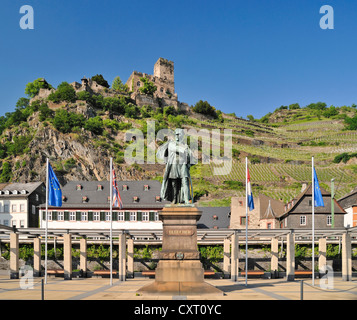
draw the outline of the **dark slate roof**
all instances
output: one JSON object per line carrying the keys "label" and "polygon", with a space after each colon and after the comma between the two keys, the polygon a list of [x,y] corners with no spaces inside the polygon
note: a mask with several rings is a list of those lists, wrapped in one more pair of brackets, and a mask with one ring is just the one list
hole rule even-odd
{"label": "dark slate roof", "polygon": [[[16,183],[6,184],[0,189],[1,191],[0,198],[9,197],[17,197],[21,196],[22,197],[26,197],[30,195],[33,192],[42,184],[44,184],[41,182],[32,182],[28,183]],[[20,193],[24,190],[27,192],[24,194]],[[9,194],[5,194],[5,191],[9,191]],[[15,191],[19,192],[16,194],[13,192]]]}
{"label": "dark slate roof", "polygon": [[[109,181],[69,181],[62,189],[62,196],[66,198],[62,200],[62,208],[64,209],[77,208],[108,208],[109,206],[108,198],[110,194]],[[118,188],[123,204],[123,209],[136,208],[161,208],[170,202],[161,200],[160,202],[156,202],[156,196],[160,196],[161,184],[158,180],[144,180],[142,181],[117,181]],[[150,186],[147,191],[143,190],[145,185]],[[103,189],[99,191],[98,189],[98,185],[102,185]],[[133,197],[138,197],[138,202],[134,202]],[[81,189],[77,191],[77,185],[81,185]],[[127,190],[123,190],[123,185],[127,185]],[[87,201],[83,201],[83,197],[87,197]],[[43,203],[41,207],[45,206]]]}
{"label": "dark slate roof", "polygon": [[231,208],[229,207],[198,207],[198,210],[202,211],[202,215],[200,219],[197,224],[197,228],[200,229],[215,229],[213,228],[224,229],[229,228],[230,222],[230,218]]}
{"label": "dark slate roof", "polygon": [[345,209],[355,205],[357,205],[357,188],[355,189],[349,193],[340,198],[338,201],[343,208]]}
{"label": "dark slate roof", "polygon": [[[284,218],[288,215],[295,212],[301,203],[302,199],[305,197],[309,198],[312,197],[312,184],[311,184],[303,191],[302,191],[298,197],[292,200],[293,204],[290,209],[287,210],[280,218]],[[315,209],[315,213],[330,213],[331,211],[331,194],[320,186],[321,194],[323,198],[324,203],[325,207],[316,207]],[[339,203],[335,198],[334,201],[335,214],[344,214],[346,213]],[[311,212],[307,212],[305,213],[309,213]]]}

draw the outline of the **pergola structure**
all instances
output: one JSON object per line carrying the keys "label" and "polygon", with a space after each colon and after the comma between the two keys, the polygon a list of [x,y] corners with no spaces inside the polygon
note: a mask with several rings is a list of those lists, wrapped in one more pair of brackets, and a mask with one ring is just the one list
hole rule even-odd
{"label": "pergola structure", "polygon": [[[271,243],[271,271],[278,270],[278,244],[280,240],[286,241],[286,280],[294,280],[295,272],[295,242],[308,242],[312,241],[312,230],[304,229],[248,229],[248,243]],[[223,270],[225,274],[229,275],[233,281],[237,281],[238,277],[239,247],[239,242],[244,243],[246,239],[245,229],[197,229],[197,240],[199,244],[223,244],[224,252]],[[53,241],[54,237],[63,239],[64,251],[64,279],[71,279],[72,269],[72,257],[71,250],[73,241],[80,241],[80,269],[87,272],[87,259],[86,255],[87,241],[96,240],[109,241],[110,229],[48,229],[48,242]],[[160,244],[162,240],[163,230],[133,230],[113,229],[113,242],[119,245],[119,279],[123,281],[134,272],[134,244]],[[45,228],[22,228],[18,229],[0,225],[0,240],[10,241],[10,278],[19,278],[19,241],[33,241],[34,247],[34,276],[41,276],[41,244],[44,240],[45,234]],[[319,247],[319,269],[326,265],[326,243],[340,240],[342,241],[342,279],[348,281],[352,280],[352,243],[357,237],[357,227],[352,228],[316,229],[314,233]]]}

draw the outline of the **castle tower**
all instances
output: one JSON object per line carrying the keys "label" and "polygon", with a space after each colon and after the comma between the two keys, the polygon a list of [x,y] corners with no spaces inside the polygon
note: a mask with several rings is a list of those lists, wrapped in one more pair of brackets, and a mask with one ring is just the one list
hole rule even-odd
{"label": "castle tower", "polygon": [[171,93],[172,95],[175,91],[174,84],[174,62],[163,58],[159,58],[155,64],[154,67],[154,72],[153,76],[158,78],[163,81],[167,84],[167,87]]}

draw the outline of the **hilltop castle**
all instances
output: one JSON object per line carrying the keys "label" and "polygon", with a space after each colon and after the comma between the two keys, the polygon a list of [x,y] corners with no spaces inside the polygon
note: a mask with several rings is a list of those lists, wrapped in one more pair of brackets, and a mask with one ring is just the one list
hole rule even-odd
{"label": "hilltop castle", "polygon": [[[172,106],[179,110],[189,110],[188,104],[179,102],[178,99],[177,93],[175,93],[174,70],[174,62],[160,57],[154,65],[154,71],[152,75],[136,71],[133,71],[126,82],[130,92],[130,96],[135,102],[138,107],[146,106],[150,106],[155,109],[159,107]],[[114,96],[119,93],[104,87],[91,79],[83,77],[81,83],[75,82],[70,83],[76,92],[85,91],[89,92],[92,94],[101,94],[104,96]],[[139,89],[144,84],[140,79],[143,77],[154,83],[157,88],[156,92],[152,96],[141,93]],[[47,85],[46,88],[41,88],[36,96],[30,100],[45,99],[56,89],[49,89]],[[46,84],[47,84],[46,79],[40,80]]]}
{"label": "hilltop castle", "polygon": [[[179,103],[177,93],[175,93],[174,70],[174,62],[160,57],[154,65],[153,75],[148,74],[136,71],[133,71],[126,83],[129,89],[132,93],[131,98],[135,100],[138,106],[149,105],[153,107],[164,106],[173,106],[177,109],[186,110],[190,107],[185,103]],[[143,84],[140,78],[144,78],[142,77],[149,79],[157,88],[157,90],[152,97],[144,94],[140,93],[139,89]]]}

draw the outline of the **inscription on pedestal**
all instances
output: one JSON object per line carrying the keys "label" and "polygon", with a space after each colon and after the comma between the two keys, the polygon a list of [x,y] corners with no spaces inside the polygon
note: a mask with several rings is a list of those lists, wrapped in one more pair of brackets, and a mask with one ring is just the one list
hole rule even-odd
{"label": "inscription on pedestal", "polygon": [[164,232],[169,236],[192,236],[194,234],[194,230],[192,229],[169,229]]}

